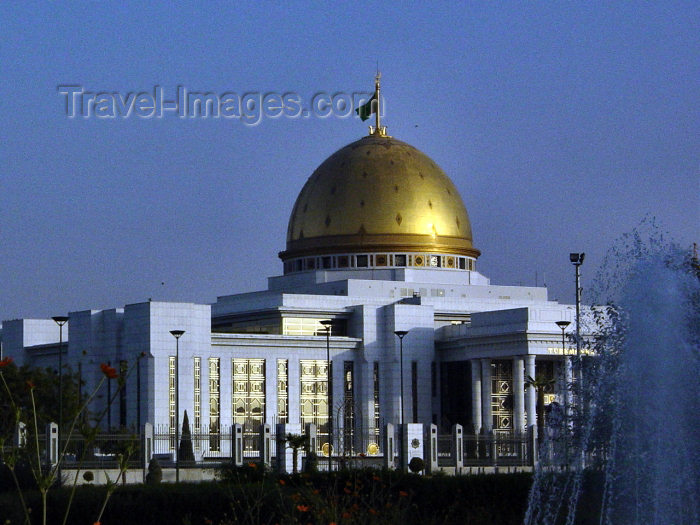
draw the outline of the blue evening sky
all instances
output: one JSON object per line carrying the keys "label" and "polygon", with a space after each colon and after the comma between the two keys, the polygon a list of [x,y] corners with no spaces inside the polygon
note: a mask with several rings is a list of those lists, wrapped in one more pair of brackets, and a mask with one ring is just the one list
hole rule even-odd
{"label": "blue evening sky", "polygon": [[600,2],[335,3],[199,3],[167,7],[144,2],[92,3],[3,3],[0,7],[0,112],[3,122],[0,138],[0,319],[51,316],[82,309],[119,307],[148,299],[211,302],[219,295],[264,289],[267,276],[282,273],[277,253],[284,249],[288,216],[299,191],[316,166],[337,149],[367,133],[367,127],[358,118],[265,118],[255,127],[236,119],[160,117],[68,118],[62,84],[127,96],[161,86],[167,98],[173,98],[179,86],[198,93],[297,93],[306,106],[315,93],[371,91],[377,61],[382,72],[388,132],[431,156],[457,184],[471,218],[475,246],[483,252],[477,267],[496,284],[542,284],[545,275],[551,298],[574,301],[573,269],[568,260],[569,251],[586,251],[582,283],[587,286],[612,242],[650,214],[684,247],[699,239],[700,3],[666,2]]}

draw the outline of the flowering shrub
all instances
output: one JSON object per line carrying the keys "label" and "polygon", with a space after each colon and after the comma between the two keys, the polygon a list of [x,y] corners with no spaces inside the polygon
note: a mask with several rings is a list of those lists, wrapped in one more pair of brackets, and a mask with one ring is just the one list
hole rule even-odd
{"label": "flowering shrub", "polygon": [[[0,437],[0,460],[11,474],[24,515],[24,523],[31,524],[30,508],[27,504],[17,473],[18,466],[22,463],[28,465],[41,498],[41,524],[46,525],[48,516],[48,493],[54,485],[61,482],[61,470],[72,438],[80,431],[86,441],[80,460],[84,459],[85,455],[97,436],[99,425],[124,384],[129,371],[125,374],[118,374],[116,369],[104,363],[100,365],[103,376],[95,388],[84,400],[80,399],[73,405],[66,403],[70,419],[67,423],[58,417],[50,419],[59,423],[60,440],[54,465],[43,459],[39,436],[40,422],[44,423],[47,414],[42,413],[38,407],[44,407],[44,403],[38,404],[36,399],[49,394],[51,401],[45,405],[56,407],[56,396],[52,391],[53,380],[48,382],[46,373],[35,370],[30,372],[43,379],[28,378],[24,380],[24,388],[18,388],[18,379],[29,372],[28,368],[16,369],[10,356],[0,360],[0,378],[3,396],[0,400],[0,408],[5,406],[10,410],[1,410],[9,416],[4,420]],[[94,426],[87,424],[87,407],[99,392],[105,380],[117,379],[118,389],[107,401],[106,407],[94,417]],[[126,472],[130,456],[134,453],[135,447],[132,442],[117,457],[120,472],[114,482],[108,478],[104,500],[95,522],[99,523],[108,501]],[[63,519],[64,525],[67,521],[79,477],[77,468]],[[8,446],[8,432],[17,433],[18,438]],[[62,395],[61,399],[74,399],[69,392],[67,396]]]}

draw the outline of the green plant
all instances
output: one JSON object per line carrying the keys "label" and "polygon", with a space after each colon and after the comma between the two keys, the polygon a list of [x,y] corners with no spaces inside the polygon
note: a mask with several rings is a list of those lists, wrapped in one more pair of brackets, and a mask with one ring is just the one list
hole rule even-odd
{"label": "green plant", "polygon": [[423,459],[418,457],[413,457],[410,461],[408,466],[412,473],[418,473],[424,470],[425,466],[425,463]]}
{"label": "green plant", "polygon": [[181,437],[178,450],[178,458],[180,462],[195,462],[192,443],[192,439],[187,411],[185,409],[184,414]]}
{"label": "green plant", "polygon": [[285,437],[286,441],[293,450],[293,472],[295,475],[298,471],[298,453],[300,448],[306,449],[309,444],[309,437],[306,435],[299,435],[288,433]]}
{"label": "green plant", "polygon": [[146,484],[155,485],[161,483],[162,479],[162,470],[160,465],[157,459],[154,456],[149,462],[148,467],[148,471],[146,477]]}
{"label": "green plant", "polygon": [[306,460],[304,466],[304,473],[314,473],[318,472],[318,458],[317,454],[313,451],[309,451],[306,456]]}
{"label": "green plant", "polygon": [[[79,459],[81,465],[85,454],[97,436],[99,425],[122,388],[124,387],[129,370],[125,370],[124,374],[118,374],[116,369],[106,364],[99,365],[103,375],[94,390],[84,399],[73,413],[70,422],[61,426],[63,442],[58,450],[55,464],[48,464],[42,460],[42,452],[39,441],[39,428],[40,414],[37,403],[42,384],[38,390],[36,384],[31,378],[25,381],[25,390],[29,399],[29,410],[25,405],[20,403],[15,391],[16,385],[11,388],[5,376],[5,371],[12,363],[12,358],[0,359],[0,376],[11,412],[12,426],[23,434],[23,438],[6,449],[5,438],[0,437],[0,458],[10,471],[23,511],[25,524],[31,524],[30,510],[16,472],[18,465],[23,459],[30,469],[41,498],[41,524],[46,525],[48,521],[49,492],[53,487],[61,482],[60,473],[74,435],[80,431],[86,441]],[[84,421],[87,408],[106,380],[116,379],[118,387],[113,395],[107,400],[106,407],[96,416],[94,426],[90,426]],[[134,453],[134,447],[131,443],[123,453],[118,455],[119,473],[114,481],[108,479],[106,492],[103,504],[96,521],[100,521],[107,503],[127,469],[130,456]],[[76,470],[62,522],[66,525],[79,478],[79,469]],[[23,427],[26,420],[30,423]]]}

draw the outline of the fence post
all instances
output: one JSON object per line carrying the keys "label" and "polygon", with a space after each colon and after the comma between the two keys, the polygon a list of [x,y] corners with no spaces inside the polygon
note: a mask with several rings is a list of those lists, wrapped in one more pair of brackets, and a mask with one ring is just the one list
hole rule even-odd
{"label": "fence post", "polygon": [[234,465],[237,466],[243,466],[243,428],[241,424],[237,423],[232,426],[233,453]]}
{"label": "fence post", "polygon": [[20,448],[24,448],[26,446],[27,436],[26,423],[19,421],[16,428],[15,439],[15,443],[16,447]]}
{"label": "fence post", "polygon": [[55,466],[58,461],[59,450],[58,435],[58,425],[55,423],[49,423],[46,427],[46,462],[51,466]]}
{"label": "fence post", "polygon": [[141,447],[142,449],[142,480],[145,484],[146,473],[147,473],[149,463],[153,455],[154,441],[154,432],[153,425],[148,422],[144,424],[143,430]]}
{"label": "fence post", "polygon": [[307,423],[305,426],[305,434],[308,438],[308,451],[312,452],[316,455],[317,449],[317,428],[315,424],[311,423]]}
{"label": "fence post", "polygon": [[426,436],[424,441],[427,445],[427,449],[425,451],[425,467],[427,473],[434,473],[438,471],[438,432],[437,425],[431,423],[426,430]]}
{"label": "fence post", "polygon": [[293,461],[293,451],[292,447],[288,446],[286,438],[287,434],[297,435],[301,434],[301,424],[284,423],[277,425],[277,433],[276,437],[277,443],[277,471],[280,473],[288,473],[293,472],[294,468]]}
{"label": "fence post", "polygon": [[395,442],[394,428],[393,424],[389,423],[385,425],[384,441],[383,445],[384,455],[384,468],[389,469],[395,469]]}
{"label": "fence post", "polygon": [[455,455],[454,458],[455,474],[457,475],[461,473],[464,465],[464,453],[463,442],[464,438],[463,433],[463,427],[456,423],[452,428],[453,450]]}
{"label": "fence post", "polygon": [[497,465],[498,456],[497,435],[494,431],[489,431],[488,437],[490,441],[490,445],[492,458],[492,463],[495,468]]}
{"label": "fence post", "polygon": [[401,426],[402,433],[401,446],[401,467],[404,472],[408,472],[410,461],[415,457],[424,458],[424,446],[423,425],[419,423],[408,423]]}
{"label": "fence post", "polygon": [[269,424],[262,424],[260,428],[260,444],[259,448],[260,452],[260,459],[264,467],[271,467],[271,428]]}

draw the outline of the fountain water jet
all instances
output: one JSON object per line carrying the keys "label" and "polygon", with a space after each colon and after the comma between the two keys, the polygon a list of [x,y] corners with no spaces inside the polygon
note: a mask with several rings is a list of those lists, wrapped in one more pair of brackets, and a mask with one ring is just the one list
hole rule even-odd
{"label": "fountain water jet", "polygon": [[695,260],[688,254],[663,243],[656,237],[645,243],[637,232],[632,232],[625,247],[613,249],[605,261],[606,268],[597,282],[597,304],[610,304],[607,308],[595,309],[594,339],[590,343],[596,357],[588,358],[584,370],[586,388],[578,402],[572,430],[560,429],[554,434],[567,436],[570,468],[561,469],[567,460],[544,451],[564,449],[543,443],[542,460],[536,473],[525,519],[525,524],[589,523],[612,524],[694,524],[699,522],[700,478],[700,356],[700,288]]}

